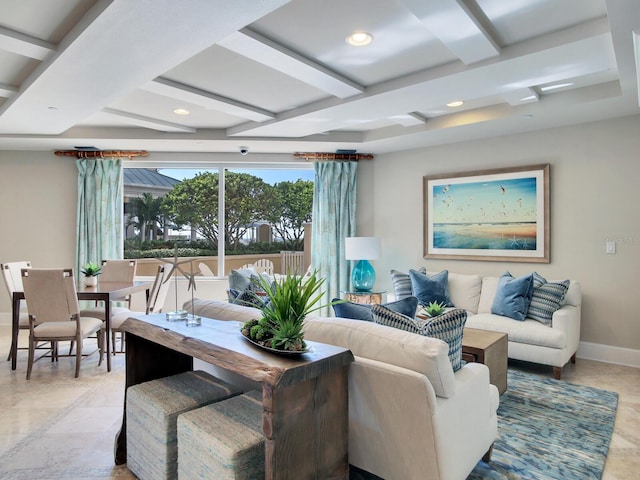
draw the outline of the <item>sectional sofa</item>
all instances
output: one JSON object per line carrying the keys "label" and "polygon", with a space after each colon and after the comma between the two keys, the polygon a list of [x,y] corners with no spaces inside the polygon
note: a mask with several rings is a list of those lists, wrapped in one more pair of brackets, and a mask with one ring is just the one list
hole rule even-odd
{"label": "sectional sofa", "polygon": [[[580,284],[575,280],[569,280],[569,286],[557,310],[549,313],[550,321],[548,326],[540,321],[529,318],[518,320],[502,315],[491,313],[498,289],[500,277],[448,272],[448,294],[452,304],[457,308],[464,308],[468,314],[465,327],[504,333],[508,335],[508,358],[552,366],[555,379],[561,379],[562,367],[570,361],[575,363],[575,357],[580,337],[582,296]],[[544,305],[550,303],[543,293],[540,302]],[[434,276],[443,272],[426,272],[427,276]],[[397,298],[397,292],[389,295],[389,301]],[[559,281],[551,281],[547,284],[561,283]]]}
{"label": "sectional sofa", "polygon": [[[448,354],[448,345],[443,341],[371,322],[333,317],[308,316],[305,321],[305,339],[349,348],[356,358],[349,371],[349,464],[388,480],[407,480],[438,479],[463,480],[482,457],[489,460],[492,446],[497,434],[497,411],[499,396],[496,387],[489,384],[489,371],[485,365],[468,363],[454,373]],[[241,321],[261,317],[261,310],[220,301],[195,299],[184,304],[184,308],[201,316],[222,320]],[[233,382],[224,372],[212,372],[225,380]]]}

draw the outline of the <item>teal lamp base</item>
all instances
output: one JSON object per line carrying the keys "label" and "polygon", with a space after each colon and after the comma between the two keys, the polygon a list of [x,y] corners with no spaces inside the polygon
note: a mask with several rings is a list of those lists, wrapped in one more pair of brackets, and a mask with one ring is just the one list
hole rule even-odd
{"label": "teal lamp base", "polygon": [[351,279],[353,288],[357,291],[368,292],[373,288],[376,276],[374,268],[368,260],[358,260],[352,271]]}

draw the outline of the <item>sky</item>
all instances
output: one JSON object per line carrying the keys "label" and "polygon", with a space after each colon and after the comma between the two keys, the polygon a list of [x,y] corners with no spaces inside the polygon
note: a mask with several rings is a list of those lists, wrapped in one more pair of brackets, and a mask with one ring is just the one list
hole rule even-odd
{"label": "sky", "polygon": [[[278,182],[287,181],[295,181],[299,179],[314,181],[314,170],[297,170],[279,169],[275,170],[261,169],[252,170],[230,169],[230,171],[247,173],[261,178],[267,183],[272,185]],[[158,169],[158,173],[180,180],[187,178],[193,178],[198,172],[207,171],[204,169]]]}

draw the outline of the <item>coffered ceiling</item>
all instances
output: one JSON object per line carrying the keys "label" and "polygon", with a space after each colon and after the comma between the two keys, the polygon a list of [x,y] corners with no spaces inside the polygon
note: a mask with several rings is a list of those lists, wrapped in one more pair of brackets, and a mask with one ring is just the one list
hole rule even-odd
{"label": "coffered ceiling", "polygon": [[[173,152],[237,152],[241,144],[252,152],[334,151],[340,149],[380,153],[573,124],[639,113],[640,0],[89,0],[0,0],[0,148],[47,150],[90,146],[102,149],[142,149]],[[374,36],[371,44],[355,48],[346,42],[347,35],[362,30]],[[465,103],[452,109],[447,103],[458,100]],[[178,108],[190,111],[186,116],[173,113]]]}

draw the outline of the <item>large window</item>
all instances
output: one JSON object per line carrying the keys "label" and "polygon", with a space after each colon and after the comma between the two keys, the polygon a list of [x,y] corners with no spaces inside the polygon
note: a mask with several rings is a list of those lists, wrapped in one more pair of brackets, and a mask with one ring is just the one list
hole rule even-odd
{"label": "large window", "polygon": [[125,169],[124,179],[125,205],[125,257],[130,258],[151,258],[172,255],[177,244],[180,256],[192,256],[197,257],[214,256],[218,258],[216,271],[224,271],[225,258],[236,255],[265,255],[289,251],[303,251],[305,230],[311,220],[314,173],[312,169],[275,169],[263,168],[243,169],[222,167],[213,169]]}

